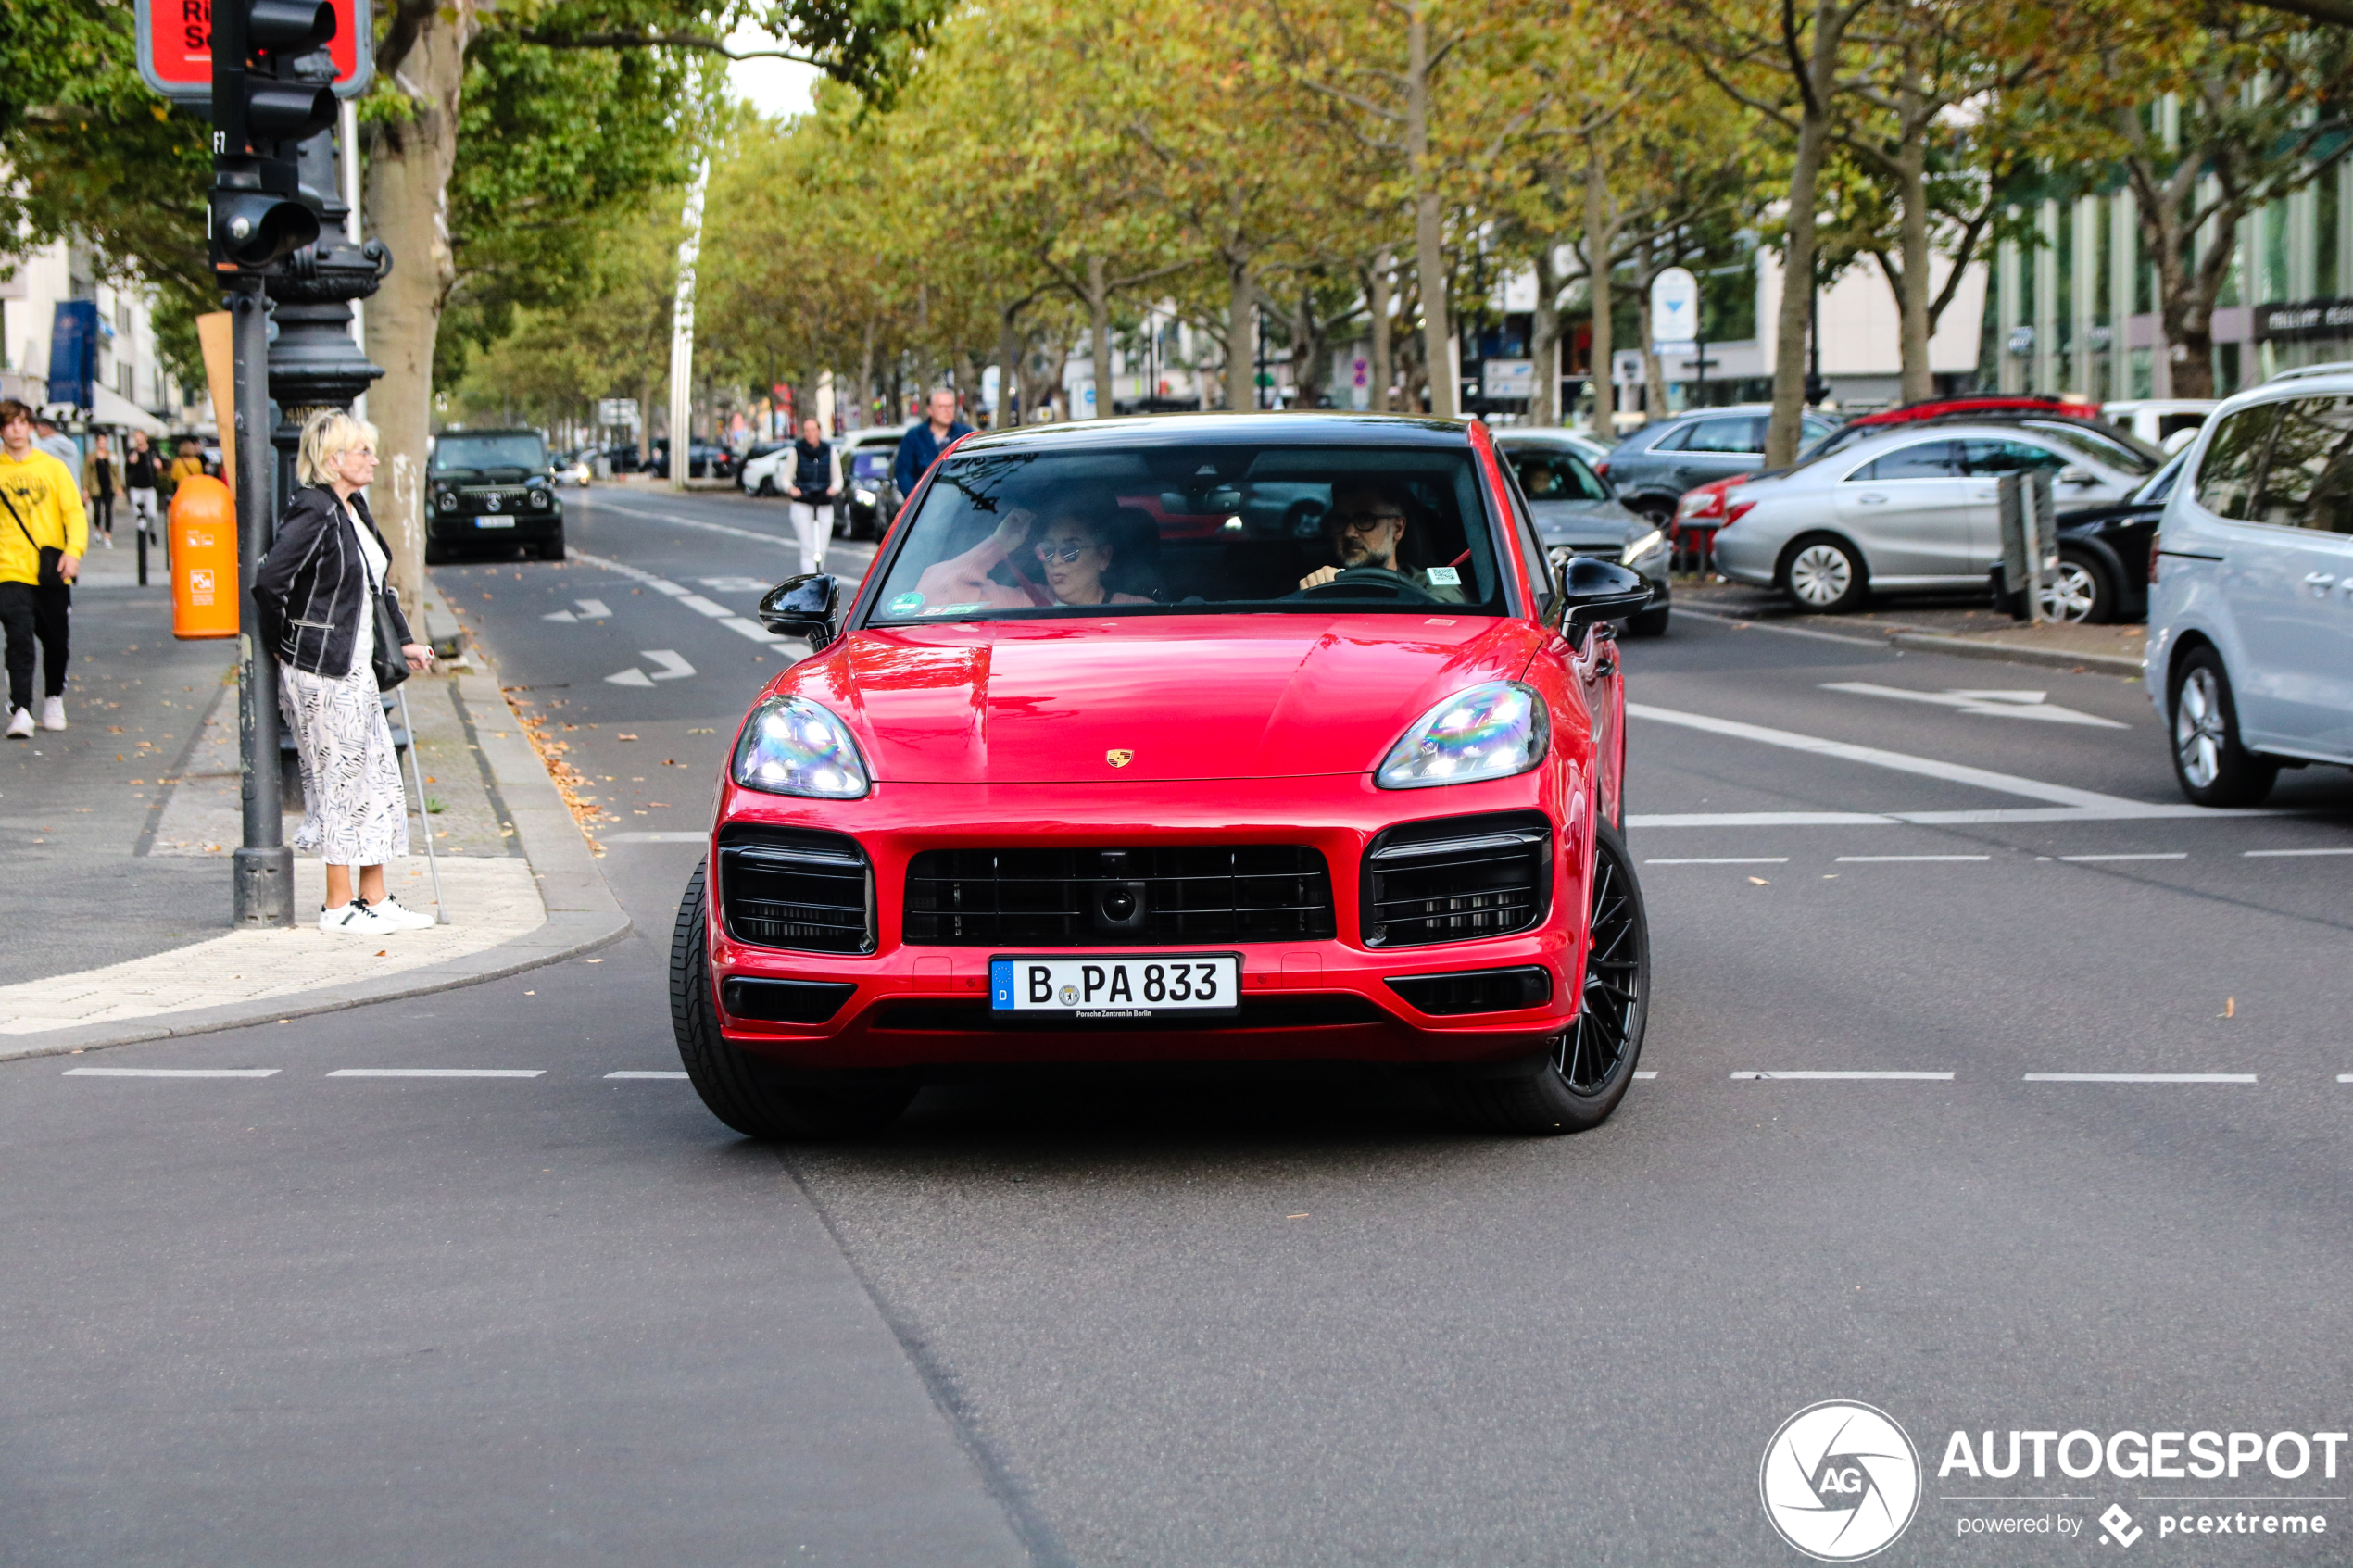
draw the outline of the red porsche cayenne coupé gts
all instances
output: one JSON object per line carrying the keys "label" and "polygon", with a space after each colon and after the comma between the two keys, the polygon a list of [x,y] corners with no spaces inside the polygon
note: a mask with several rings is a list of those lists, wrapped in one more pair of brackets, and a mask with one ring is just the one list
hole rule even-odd
{"label": "red porsche cayenne coup\u00e9 gts", "polygon": [[1360,1062],[1428,1073],[1474,1122],[1531,1135],[1584,1129],[1607,1117],[1631,1080],[1647,1011],[1648,941],[1641,895],[1617,827],[1625,738],[1614,624],[1648,602],[1639,576],[1594,558],[1549,564],[1516,484],[1479,423],[1301,413],[1125,419],[966,437],[921,483],[853,593],[824,574],[780,583],[761,602],[762,621],[817,650],[770,684],[741,726],[720,792],[714,837],[682,901],[672,967],[673,1024],[689,1078],[721,1121],[754,1137],[837,1136],[886,1123],[925,1080],[1010,1063]]}

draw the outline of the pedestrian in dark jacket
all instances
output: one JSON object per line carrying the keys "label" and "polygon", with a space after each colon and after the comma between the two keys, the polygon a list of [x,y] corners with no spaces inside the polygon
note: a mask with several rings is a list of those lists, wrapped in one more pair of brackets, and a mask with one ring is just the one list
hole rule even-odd
{"label": "pedestrian in dark jacket", "polygon": [[280,711],[296,743],[306,812],[294,847],[325,860],[327,892],[319,924],[322,932],[375,936],[434,924],[433,918],[401,907],[384,889],[383,863],[409,852],[406,798],[374,670],[377,597],[383,596],[399,654],[413,671],[430,667],[431,648],[414,641],[386,576],[390,553],[360,495],[377,469],[375,429],[336,409],[314,413],[303,430],[297,461],[299,483],[253,586],[258,635],[280,661]]}
{"label": "pedestrian in dark jacket", "polygon": [[942,451],[974,428],[957,419],[957,393],[945,387],[933,390],[928,398],[928,420],[911,428],[902,438],[893,468],[898,494],[902,499],[911,495],[919,481]]}
{"label": "pedestrian in dark jacket", "polygon": [[789,513],[799,546],[802,574],[822,572],[834,522],[833,503],[837,487],[835,477],[833,446],[823,439],[824,430],[819,419],[812,417],[803,420],[800,437],[793,445],[793,472],[786,487]]}

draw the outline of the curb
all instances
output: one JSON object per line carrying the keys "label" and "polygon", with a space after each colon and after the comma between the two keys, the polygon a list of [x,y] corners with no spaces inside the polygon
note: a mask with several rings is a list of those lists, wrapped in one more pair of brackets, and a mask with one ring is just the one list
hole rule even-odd
{"label": "curb", "polygon": [[456,676],[459,704],[509,813],[527,864],[531,866],[548,915],[543,926],[496,947],[375,981],[363,980],[283,997],[139,1020],[45,1032],[23,1046],[0,1046],[0,1060],[30,1059],[228,1030],[445,991],[531,970],[602,947],[628,933],[633,922],[610,890],[574,820],[515,720],[503,738],[483,728],[480,716],[509,711],[495,671],[466,671]]}
{"label": "curb", "polygon": [[1740,624],[1766,630],[1869,646],[1888,646],[1981,659],[2032,665],[2067,671],[2114,674],[2138,679],[2143,673],[2142,660],[2112,655],[2077,653],[1974,641],[1931,633],[1891,630],[1875,636],[1788,625],[1678,605],[1680,613],[1727,624]]}

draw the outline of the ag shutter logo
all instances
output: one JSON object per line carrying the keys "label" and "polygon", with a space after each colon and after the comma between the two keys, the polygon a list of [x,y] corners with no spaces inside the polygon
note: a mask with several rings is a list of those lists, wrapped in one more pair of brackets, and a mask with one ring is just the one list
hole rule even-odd
{"label": "ag shutter logo", "polygon": [[1881,1411],[1857,1402],[1831,1400],[1807,1407],[1787,1420],[1768,1442],[1760,1469],[1760,1496],[1768,1522],[1790,1546],[1820,1562],[1849,1562],[1868,1558],[1897,1540],[1913,1519],[1920,1496],[1921,1466],[1915,1448],[1901,1427]]}

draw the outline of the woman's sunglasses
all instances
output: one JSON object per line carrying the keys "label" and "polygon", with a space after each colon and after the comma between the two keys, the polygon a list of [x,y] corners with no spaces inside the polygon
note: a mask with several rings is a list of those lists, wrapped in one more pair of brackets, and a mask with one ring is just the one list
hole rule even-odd
{"label": "woman's sunglasses", "polygon": [[1036,551],[1041,561],[1051,562],[1075,563],[1084,552],[1094,547],[1090,545],[1065,541],[1058,546],[1050,542],[1042,542],[1036,546]]}

